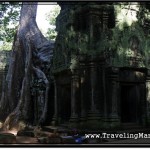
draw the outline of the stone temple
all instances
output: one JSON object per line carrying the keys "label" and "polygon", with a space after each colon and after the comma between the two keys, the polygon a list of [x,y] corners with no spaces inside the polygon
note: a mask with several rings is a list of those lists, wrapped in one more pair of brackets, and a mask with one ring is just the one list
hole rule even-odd
{"label": "stone temple", "polygon": [[[147,32],[145,32],[140,28],[130,26],[126,30],[130,29],[130,34],[122,35],[127,37],[125,40],[127,44],[126,49],[122,52],[115,48],[108,48],[105,42],[106,41],[112,40],[112,30],[116,28],[118,23],[114,7],[111,3],[79,2],[72,3],[68,2],[58,2],[61,8],[61,10],[56,20],[56,28],[58,35],[56,39],[55,46],[53,53],[53,68],[52,72],[54,77],[54,114],[52,118],[52,125],[60,125],[65,124],[72,127],[81,128],[90,128],[94,129],[109,128],[118,128],[127,125],[143,127],[148,125],[150,120],[150,111],[149,107],[150,99],[150,75],[147,55],[142,48],[142,40],[143,32],[146,33],[144,38],[146,39]],[[124,45],[123,42],[119,44]],[[123,49],[126,46],[122,46]]]}
{"label": "stone temple", "polygon": [[[57,35],[52,54],[52,61],[50,74],[53,80],[49,95],[48,109],[47,116],[48,116],[47,123],[48,125],[57,126],[67,126],[72,128],[87,129],[112,129],[126,127],[146,127],[150,125],[150,51],[150,39],[148,38],[150,33],[150,23],[146,22],[142,25],[134,19],[131,18],[127,23],[123,22],[125,20],[133,16],[135,12],[128,12],[128,15],[133,14],[122,19],[121,13],[124,11],[110,2],[59,2],[58,3],[62,9],[56,19],[56,27]],[[6,74],[6,69],[3,68],[1,72],[1,77]],[[132,6],[131,10],[137,9],[134,4]],[[34,95],[36,100],[38,98]],[[36,90],[38,90],[36,85]]]}

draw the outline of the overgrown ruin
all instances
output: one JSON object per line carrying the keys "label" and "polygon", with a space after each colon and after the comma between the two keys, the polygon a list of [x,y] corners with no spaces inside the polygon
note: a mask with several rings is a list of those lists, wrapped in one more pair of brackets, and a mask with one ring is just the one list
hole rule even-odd
{"label": "overgrown ruin", "polygon": [[[29,68],[27,83],[28,96],[31,98],[30,105],[26,104],[26,108],[32,107],[33,112],[29,112],[22,106],[20,110],[24,110],[27,115],[24,114],[24,118],[29,124],[38,125],[66,126],[71,128],[84,129],[106,129],[121,128],[125,126],[137,127],[147,127],[150,123],[150,80],[149,37],[149,27],[146,23],[142,27],[139,22],[134,22],[130,25],[122,24],[122,28],[119,24],[116,13],[116,9],[112,3],[88,2],[58,2],[61,8],[61,10],[56,20],[56,30],[58,33],[55,43],[49,42],[44,38],[38,30],[37,36],[34,34],[30,36],[22,41],[23,46],[25,47],[24,41],[27,40],[26,43],[30,41],[31,46],[33,43],[40,42],[35,47],[29,46],[26,56],[29,62],[23,63],[26,67],[30,64]],[[45,113],[46,119],[40,120],[42,112]],[[22,54],[18,50],[18,54],[21,58]],[[24,81],[18,88],[23,87]],[[27,37],[29,32],[24,31]],[[22,98],[27,99],[26,94]],[[30,26],[30,21],[26,24]],[[36,40],[39,36],[40,41]],[[32,52],[30,57],[30,48]],[[24,70],[22,70],[22,74],[24,74]],[[44,106],[45,108],[45,112],[43,112]],[[21,37],[23,35],[19,33]],[[47,98],[48,102],[45,102]],[[34,16],[29,17],[34,18]]]}
{"label": "overgrown ruin", "polygon": [[[149,87],[150,83],[149,78],[150,74],[149,69],[149,59],[148,57],[149,53],[146,49],[145,41],[148,39],[149,31],[148,33],[149,27],[141,28],[138,23],[134,23],[130,26],[125,28],[125,30],[118,29],[117,23],[118,24],[114,6],[110,3],[105,4],[101,3],[88,2],[69,4],[58,2],[61,7],[61,11],[57,18],[56,25],[56,30],[58,31],[58,35],[56,39],[53,60],[54,90],[55,91],[54,108],[53,125],[57,125],[66,124],[71,127],[87,129],[116,128],[120,128],[123,126],[145,126],[149,125],[149,100]],[[121,32],[120,43],[117,43],[117,37],[114,33],[118,33]]]}

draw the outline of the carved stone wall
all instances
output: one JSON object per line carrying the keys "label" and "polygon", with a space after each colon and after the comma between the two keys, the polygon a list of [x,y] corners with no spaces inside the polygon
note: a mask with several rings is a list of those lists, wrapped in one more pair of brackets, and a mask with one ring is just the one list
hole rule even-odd
{"label": "carved stone wall", "polygon": [[110,17],[112,21],[114,18],[114,14],[113,7],[112,5],[108,5],[106,6],[99,3],[91,3],[87,2],[89,3],[80,3],[82,4],[75,3],[74,5],[70,5],[63,3],[59,3],[62,8],[56,20],[56,30],[58,33],[55,44],[54,56],[53,57],[54,68],[54,72],[59,72],[66,69],[74,68],[78,60],[78,56],[84,54],[88,55],[89,56],[93,55],[102,54],[104,51],[104,47],[102,47],[101,41],[103,41],[104,37],[104,32],[109,28],[114,26],[114,22],[110,24]]}
{"label": "carved stone wall", "polygon": [[11,51],[0,51],[0,98],[1,96],[2,88],[4,79],[6,76],[9,62],[10,54],[11,56]]}
{"label": "carved stone wall", "polygon": [[[91,2],[74,3],[73,5],[59,2],[58,4],[61,6],[61,10],[56,22],[56,30],[58,31],[58,35],[56,39],[53,58],[53,70],[55,91],[54,114],[52,123],[53,125],[66,123],[70,127],[88,128],[97,129],[122,127],[122,121],[124,116],[122,114],[123,105],[122,96],[131,99],[136,91],[136,97],[133,102],[136,106],[134,114],[138,119],[134,119],[132,118],[130,123],[135,123],[139,125],[145,125],[148,119],[147,114],[149,114],[149,92],[145,91],[149,89],[149,78],[147,78],[147,68],[139,64],[138,62],[144,63],[139,45],[138,37],[134,36],[128,36],[130,48],[133,53],[133,57],[129,57],[124,60],[128,62],[120,65],[117,64],[122,57],[121,55],[116,57],[117,50],[110,47],[108,48],[107,42],[110,40],[112,35],[110,31],[115,28],[114,6],[110,3],[105,4],[101,3]],[[130,93],[130,97],[128,97],[124,87],[124,83],[127,87],[131,87]],[[61,110],[65,111],[65,107],[68,114],[66,115]],[[146,102],[146,92],[147,94],[147,102]],[[66,93],[64,97],[63,93]],[[130,105],[130,101],[127,105]],[[147,113],[143,110],[147,110]],[[117,61],[117,63],[113,62]]]}

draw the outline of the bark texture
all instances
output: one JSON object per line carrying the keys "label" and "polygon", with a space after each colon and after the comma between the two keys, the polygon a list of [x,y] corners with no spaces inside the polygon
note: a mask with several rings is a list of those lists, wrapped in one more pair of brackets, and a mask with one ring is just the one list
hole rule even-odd
{"label": "bark texture", "polygon": [[[43,36],[36,23],[37,2],[24,2],[22,6],[20,20],[18,29],[14,38],[14,43],[13,43],[11,59],[9,65],[8,72],[6,77],[5,86],[4,86],[0,103],[0,116],[4,123],[4,128],[7,129],[13,128],[18,126],[19,121],[23,121],[26,123],[31,123],[40,124],[44,122],[46,118],[48,99],[48,95],[50,88],[50,76],[49,78],[51,59],[51,55],[53,47],[53,42],[49,41]],[[41,104],[37,105],[39,97],[40,93],[42,93],[40,98]],[[41,110],[40,114],[36,112],[37,110]],[[35,81],[37,83],[35,86]],[[41,87],[39,89],[36,87]]]}

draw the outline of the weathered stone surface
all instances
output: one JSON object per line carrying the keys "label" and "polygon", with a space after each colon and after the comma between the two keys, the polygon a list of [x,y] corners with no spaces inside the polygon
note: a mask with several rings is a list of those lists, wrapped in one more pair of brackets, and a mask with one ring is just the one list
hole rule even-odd
{"label": "weathered stone surface", "polygon": [[52,133],[56,131],[58,128],[53,126],[44,126],[43,125],[42,130],[50,132],[52,132]]}
{"label": "weathered stone surface", "polygon": [[57,134],[55,133],[59,133],[60,136],[65,136],[69,135],[70,131],[70,130],[64,127],[60,127],[48,126],[43,126],[42,129],[43,130],[48,132],[49,134],[49,132]]}
{"label": "weathered stone surface", "polygon": [[19,144],[34,144],[39,143],[37,138],[24,136],[17,136],[16,139],[16,143]]}
{"label": "weathered stone surface", "polygon": [[56,137],[57,135],[57,134],[45,131],[38,131],[33,133],[36,135],[34,136],[39,137]]}
{"label": "weathered stone surface", "polygon": [[22,136],[35,137],[35,135],[34,131],[28,131],[20,130],[22,131],[18,131],[17,136]]}
{"label": "weathered stone surface", "polygon": [[39,137],[38,140],[39,143],[44,144],[48,143],[48,137]]}

